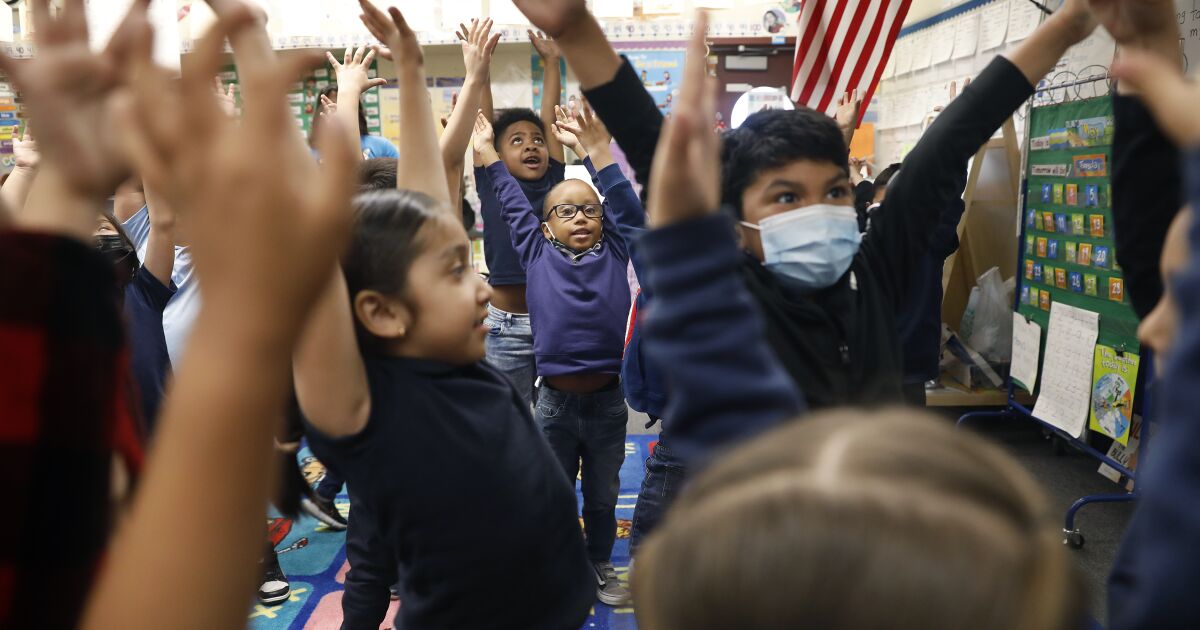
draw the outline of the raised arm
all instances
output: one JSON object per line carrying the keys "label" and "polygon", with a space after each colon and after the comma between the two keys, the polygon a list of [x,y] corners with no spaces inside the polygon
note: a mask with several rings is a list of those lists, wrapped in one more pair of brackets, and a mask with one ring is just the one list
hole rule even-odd
{"label": "raised arm", "polygon": [[37,173],[40,156],[37,148],[37,144],[26,129],[21,138],[13,138],[13,152],[16,164],[13,170],[0,189],[0,201],[12,214],[19,214],[24,206]]}
{"label": "raised arm", "polygon": [[142,264],[163,286],[171,286],[174,263],[175,231],[175,213],[164,197],[148,187],[145,192],[147,201],[147,208],[150,215],[150,230],[147,240],[145,257]]}
{"label": "raised arm", "polygon": [[[861,111],[862,101],[857,88],[851,92],[847,92],[839,98],[837,109],[835,113],[835,118],[842,133],[847,147],[851,145],[854,136],[857,129]],[[854,176],[853,168],[851,171],[852,181]]]}
{"label": "raised arm", "polygon": [[472,20],[470,27],[461,26],[460,36],[466,73],[463,87],[439,141],[449,189],[450,200],[455,203],[460,199],[462,175],[466,152],[470,144],[475,114],[478,110],[487,84],[486,78],[490,72],[491,57],[500,37],[499,33],[490,35],[492,21],[488,19],[482,21]]}
{"label": "raised arm", "polygon": [[936,224],[943,209],[961,195],[966,183],[968,162],[1001,125],[1033,94],[1035,84],[1050,70],[1067,49],[1090,34],[1097,25],[1082,0],[1066,0],[1063,6],[1051,16],[1030,36],[1004,57],[998,57],[937,117],[905,159],[901,170],[889,184],[885,207],[864,240],[864,248],[879,254],[878,266],[890,275],[896,305],[904,305],[913,276],[911,269],[927,250],[931,226]]}
{"label": "raised arm", "polygon": [[347,130],[348,136],[357,143],[360,139],[359,118],[361,95],[368,89],[386,84],[386,80],[382,78],[371,79],[368,75],[370,67],[376,55],[376,50],[359,46],[358,50],[346,47],[342,62],[338,61],[331,52],[326,52],[327,60],[334,69],[338,91],[336,102],[336,116],[341,119],[343,129]]}
{"label": "raised arm", "polygon": [[[1191,498],[1200,492],[1200,467],[1191,447],[1200,439],[1200,412],[1195,391],[1200,379],[1200,222],[1191,220],[1188,261],[1175,276],[1170,292],[1176,303],[1178,322],[1169,357],[1155,357],[1167,365],[1156,392],[1153,419],[1158,421],[1143,476],[1138,477],[1139,505],[1115,565],[1110,590],[1121,598],[1110,597],[1109,627],[1115,630],[1150,628],[1188,628],[1200,625],[1200,602],[1193,595],[1200,582],[1193,563],[1179,551],[1200,536],[1200,514]],[[1112,73],[1125,87],[1134,89],[1156,119],[1167,140],[1184,149],[1182,164],[1186,203],[1200,208],[1200,124],[1195,115],[1195,105],[1200,96],[1200,88],[1185,78],[1173,51],[1130,45],[1112,67]],[[1146,25],[1161,20],[1162,27],[1176,30],[1171,2],[1113,2],[1094,3],[1121,15],[1120,25]],[[1144,184],[1130,182],[1143,197],[1150,198],[1166,192],[1152,187],[1154,178]],[[1102,22],[1109,24],[1103,11],[1099,12]],[[1123,39],[1120,29],[1114,36]]]}
{"label": "raised arm", "polygon": [[643,206],[632,186],[613,159],[610,143],[612,138],[604,124],[585,101],[577,116],[567,116],[556,123],[556,127],[577,138],[588,157],[585,162],[603,196],[608,210],[605,214],[606,229],[615,227],[629,244],[643,232],[646,222],[646,214]]}
{"label": "raised arm", "polygon": [[[1182,165],[1179,148],[1159,127],[1130,81],[1120,81],[1113,97],[1114,134],[1112,152],[1112,204],[1115,252],[1123,273],[1132,306],[1139,317],[1146,317],[1164,294],[1160,266],[1160,256],[1169,226],[1184,203]],[[1091,2],[1094,14],[1117,42],[1122,54],[1133,51],[1155,55],[1177,68],[1182,66],[1179,32],[1172,1],[1131,2],[1124,0],[1104,0]]]}
{"label": "raised arm", "polygon": [[565,159],[564,147],[555,134],[550,133],[550,127],[556,119],[556,109],[561,105],[562,75],[560,64],[561,54],[558,45],[542,33],[528,30],[527,34],[532,45],[541,58],[544,68],[540,117],[547,128],[546,140],[549,157],[563,163]]}
{"label": "raised arm", "polygon": [[528,268],[536,255],[542,239],[541,226],[542,220],[535,212],[523,190],[509,172],[494,147],[494,133],[491,122],[486,119],[482,112],[478,112],[474,128],[475,132],[473,140],[475,152],[480,156],[499,204],[502,216],[510,228],[510,234],[513,245],[520,256],[523,268]]}
{"label": "raised arm", "polygon": [[554,38],[592,107],[607,126],[622,149],[640,184],[646,186],[650,176],[651,164],[664,117],[631,65],[621,59],[606,38],[599,24],[587,10],[585,0],[514,0],[515,4],[535,26]]}
{"label": "raised arm", "polygon": [[424,193],[443,203],[447,212],[459,223],[458,206],[451,204],[445,177],[445,170],[441,160],[430,160],[430,156],[442,154],[439,144],[425,80],[423,52],[416,36],[399,10],[391,6],[386,14],[367,0],[358,0],[363,11],[362,20],[373,35],[390,48],[396,69],[400,92],[400,128],[404,130],[398,163],[397,187]]}
{"label": "raised arm", "polygon": [[741,257],[730,221],[716,212],[720,201],[719,140],[711,128],[716,97],[713,84],[705,78],[704,16],[697,18],[697,31],[689,46],[684,82],[675,110],[659,144],[649,197],[651,220],[655,228],[642,239],[641,246],[649,270],[644,279],[656,297],[646,317],[646,352],[661,364],[674,366],[668,377],[669,403],[664,417],[671,419],[673,443],[684,457],[695,460],[784,421],[804,408],[800,395],[764,339],[763,328],[739,274]]}
{"label": "raised arm", "polygon": [[[319,63],[319,57],[299,55],[282,62],[272,54],[246,56],[238,71],[244,79],[245,117],[239,126],[221,116],[209,85],[222,63],[223,38],[230,33],[237,53],[239,29],[254,28],[246,8],[220,12],[218,24],[200,41],[187,66],[178,94],[169,76],[151,67],[148,44],[134,47],[142,55],[138,68],[119,68],[122,75],[136,78],[132,94],[119,105],[120,135],[150,188],[170,194],[169,202],[188,216],[190,240],[198,272],[205,278],[204,303],[193,332],[193,345],[175,371],[175,383],[164,403],[153,450],[129,515],[114,540],[82,628],[233,628],[245,624],[245,594],[255,581],[265,505],[273,485],[272,442],[286,397],[291,349],[323,278],[343,245],[349,222],[348,200],[355,183],[350,161],[356,151],[343,136],[329,136],[321,148],[331,161],[318,178],[301,169],[279,167],[311,160],[297,134],[284,98],[291,83]],[[200,555],[178,542],[202,538],[213,545]],[[193,603],[173,596],[180,587],[206,595]],[[193,485],[201,476],[214,482],[212,492]],[[150,576],[180,576],[169,582]]]}

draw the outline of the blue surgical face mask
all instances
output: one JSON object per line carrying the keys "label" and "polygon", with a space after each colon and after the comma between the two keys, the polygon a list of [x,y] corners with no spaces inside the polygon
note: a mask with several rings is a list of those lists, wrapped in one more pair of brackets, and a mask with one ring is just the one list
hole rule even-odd
{"label": "blue surgical face mask", "polygon": [[848,270],[861,243],[856,212],[852,207],[826,204],[815,204],[768,217],[756,225],[742,221],[742,226],[760,231],[765,265],[772,272],[786,277],[803,290],[817,290],[831,286]]}

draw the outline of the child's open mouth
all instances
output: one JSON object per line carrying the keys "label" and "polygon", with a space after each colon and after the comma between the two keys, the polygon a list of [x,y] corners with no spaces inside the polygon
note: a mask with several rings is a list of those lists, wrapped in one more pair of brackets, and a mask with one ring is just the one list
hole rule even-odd
{"label": "child's open mouth", "polygon": [[534,169],[538,168],[542,163],[541,157],[532,156],[524,159],[523,164],[529,168]]}

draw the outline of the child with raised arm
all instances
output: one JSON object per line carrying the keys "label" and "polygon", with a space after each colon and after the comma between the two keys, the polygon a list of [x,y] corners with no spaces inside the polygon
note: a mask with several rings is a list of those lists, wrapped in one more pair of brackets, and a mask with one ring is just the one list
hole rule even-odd
{"label": "child with raised arm", "polygon": [[741,256],[729,218],[720,214],[719,143],[710,128],[716,93],[704,78],[703,19],[699,19],[676,109],[661,138],[647,197],[654,229],[640,241],[646,280],[657,296],[645,319],[647,352],[673,366],[669,415],[688,421],[693,430],[676,444],[683,451],[709,454],[757,431],[765,434],[714,461],[689,484],[663,524],[643,545],[633,573],[639,627],[646,629],[757,630],[804,627],[867,630],[885,627],[905,630],[1004,629],[1073,630],[1084,627],[1083,591],[1034,480],[1000,449],[937,419],[904,410],[829,412],[780,426],[803,407],[795,386],[769,348],[739,267]]}
{"label": "child with raised arm", "polygon": [[[500,204],[487,170],[477,161],[473,172],[481,206],[480,212],[484,223],[484,251],[493,293],[489,308],[488,361],[511,378],[526,402],[532,401],[535,370],[533,340],[526,294],[526,273],[512,244],[509,226],[501,215]],[[541,211],[547,193],[565,178],[564,148],[546,126],[554,121],[554,110],[560,99],[560,51],[552,40],[530,30],[528,34],[545,67],[541,114],[522,108],[503,109],[497,114],[492,112],[490,88],[484,90],[482,109],[495,130],[495,149],[524,193],[531,207]]]}
{"label": "child with raised arm", "polygon": [[388,15],[362,0],[363,19],[375,36],[391,46],[400,87],[400,123],[406,130],[398,164],[398,191],[376,191],[359,196],[350,246],[340,269],[329,269],[329,284],[297,348],[294,367],[296,389],[314,454],[344,474],[356,512],[351,518],[347,554],[350,567],[343,602],[344,628],[378,628],[388,606],[387,586],[400,576],[398,625],[405,628],[578,628],[595,600],[595,584],[576,517],[574,495],[528,408],[507,378],[483,360],[489,288],[470,268],[468,236],[450,203],[443,162],[427,158],[439,151],[417,38],[396,8]]}
{"label": "child with raised arm", "polygon": [[[619,471],[624,459],[625,432],[628,412],[619,379],[626,315],[631,304],[625,272],[629,262],[628,243],[619,225],[644,223],[644,212],[638,198],[612,158],[607,133],[587,112],[575,127],[606,200],[602,205],[595,191],[583,180],[567,179],[548,192],[544,210],[534,210],[494,148],[491,125],[480,112],[475,125],[475,148],[480,154],[498,196],[503,217],[509,223],[513,244],[528,278],[526,293],[531,315],[537,373],[543,379],[534,414],[572,485],[582,470],[583,516],[589,555],[599,580],[599,600],[610,605],[622,605],[629,598],[610,561],[616,530],[615,510],[619,488]],[[565,138],[571,130],[560,127]]]}

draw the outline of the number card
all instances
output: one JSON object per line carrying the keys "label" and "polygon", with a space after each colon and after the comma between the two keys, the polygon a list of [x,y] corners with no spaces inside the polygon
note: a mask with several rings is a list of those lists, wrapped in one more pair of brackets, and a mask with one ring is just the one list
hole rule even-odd
{"label": "number card", "polygon": [[1108,280],[1109,287],[1108,294],[1108,299],[1117,302],[1122,302],[1124,298],[1124,288],[1123,279],[1114,277]]}
{"label": "number card", "polygon": [[1084,294],[1089,296],[1098,297],[1098,279],[1096,275],[1092,274],[1084,274]]}
{"label": "number card", "polygon": [[1041,283],[1043,280],[1044,269],[1042,264],[1038,263],[1033,263],[1033,281]]}
{"label": "number card", "polygon": [[1033,227],[1039,231],[1044,229],[1044,224],[1043,217],[1042,213],[1034,211],[1030,211],[1033,212]]}
{"label": "number card", "polygon": [[1058,241],[1055,239],[1050,239],[1048,242],[1047,253],[1047,257],[1051,259],[1058,260]]}
{"label": "number card", "polygon": [[1043,212],[1043,227],[1045,231],[1054,231],[1054,213],[1050,212]]}
{"label": "number card", "polygon": [[1078,184],[1066,184],[1065,188],[1066,204],[1070,206],[1079,206],[1078,191]]}
{"label": "number card", "polygon": [[1021,297],[1020,299],[1022,304],[1029,304],[1030,292],[1030,287],[1023,286],[1021,290]]}
{"label": "number card", "polygon": [[1067,288],[1067,271],[1063,268],[1055,268],[1055,286],[1063,289]]}
{"label": "number card", "polygon": [[1062,184],[1055,184],[1052,189],[1053,199],[1053,203],[1059,205],[1063,204],[1064,198],[1064,190]]}
{"label": "number card", "polygon": [[1044,237],[1038,237],[1036,243],[1036,248],[1037,256],[1043,258],[1047,256],[1048,239]]}
{"label": "number card", "polygon": [[1072,234],[1077,235],[1084,235],[1086,232],[1086,224],[1084,215],[1080,214],[1073,214],[1071,218],[1072,224]]}
{"label": "number card", "polygon": [[1031,260],[1025,260],[1025,278],[1032,280],[1034,279],[1034,262]]}
{"label": "number card", "polygon": [[1090,236],[1097,238],[1103,238],[1105,235],[1105,219],[1104,215],[1092,214],[1094,215],[1089,215],[1090,231]]}
{"label": "number card", "polygon": [[1093,261],[1094,266],[1098,268],[1109,268],[1109,248],[1106,246],[1097,246],[1094,248]]}
{"label": "number card", "polygon": [[1028,210],[1026,218],[1026,227],[1031,228],[1035,227],[1035,216],[1037,216],[1036,210]]}
{"label": "number card", "polygon": [[1069,283],[1071,291],[1077,293],[1083,293],[1083,283],[1082,274],[1078,272],[1071,272],[1069,275]]}
{"label": "number card", "polygon": [[1053,188],[1051,184],[1043,184],[1041,188],[1041,201],[1044,203],[1051,203],[1052,199],[1052,190]]}
{"label": "number card", "polygon": [[1063,243],[1065,251],[1064,253],[1065,259],[1069,262],[1075,262],[1077,253],[1077,243],[1068,241]]}
{"label": "number card", "polygon": [[1039,305],[1042,310],[1049,311],[1051,307],[1051,297],[1049,291],[1041,290],[1039,298]]}
{"label": "number card", "polygon": [[1067,215],[1063,214],[1055,214],[1055,231],[1059,233],[1068,233]]}
{"label": "number card", "polygon": [[1091,266],[1093,245],[1089,243],[1079,243],[1077,251],[1076,263],[1083,266]]}

